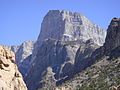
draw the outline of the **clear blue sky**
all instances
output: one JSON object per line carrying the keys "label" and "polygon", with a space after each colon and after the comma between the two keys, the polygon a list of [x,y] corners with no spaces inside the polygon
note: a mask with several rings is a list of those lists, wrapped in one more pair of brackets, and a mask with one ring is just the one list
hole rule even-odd
{"label": "clear blue sky", "polygon": [[86,16],[88,18],[93,22],[106,29],[110,21],[113,17],[120,17],[120,0],[0,0],[0,44],[11,45],[18,45],[22,43],[23,41],[28,40],[36,40],[40,31],[40,27],[42,20],[44,16],[48,11],[53,9],[56,10],[56,9],[74,11],[79,12]]}

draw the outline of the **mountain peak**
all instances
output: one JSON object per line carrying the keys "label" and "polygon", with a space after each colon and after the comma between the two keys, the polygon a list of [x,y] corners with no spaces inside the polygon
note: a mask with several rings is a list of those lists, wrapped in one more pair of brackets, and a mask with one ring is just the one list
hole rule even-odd
{"label": "mountain peak", "polygon": [[109,26],[115,27],[119,26],[120,20],[120,18],[118,18],[114,17],[111,21],[111,22]]}
{"label": "mountain peak", "polygon": [[78,15],[76,14],[80,15],[81,14],[77,12],[73,12],[66,10],[49,10],[48,14],[49,13],[58,13],[72,15],[70,14],[75,14]]}
{"label": "mountain peak", "polygon": [[104,46],[105,46],[107,52],[108,52],[114,49],[120,45],[120,18],[113,18],[111,21],[111,22],[107,30],[107,34]]}
{"label": "mountain peak", "polygon": [[[104,42],[106,35],[106,31],[102,29],[98,26],[94,24],[88,19],[84,16],[78,13],[74,12],[67,11],[61,10],[63,11],[57,10],[50,10],[45,16],[41,25],[41,30],[38,38],[33,50],[31,60],[31,67],[27,75],[26,81],[28,86],[30,90],[33,90],[34,87],[38,85],[41,86],[35,82],[38,81],[39,81],[43,78],[41,78],[44,73],[44,69],[45,71],[49,65],[50,66],[55,74],[55,77],[58,83],[59,82],[63,79],[63,80],[67,78],[72,75],[76,72],[82,70],[87,64],[84,62],[86,58],[90,57],[91,53],[97,48],[104,43]],[[77,69],[73,73],[74,65]],[[86,55],[85,55],[85,59],[83,54],[88,54]],[[79,65],[79,61],[83,63],[81,63]],[[38,74],[40,78],[38,80]],[[77,68],[78,64],[80,67]],[[82,43],[79,42],[83,41],[82,42]],[[79,56],[80,53],[80,57]],[[31,81],[32,79],[32,83]]]}
{"label": "mountain peak", "polygon": [[81,39],[84,41],[86,41],[90,39],[94,39],[93,40],[96,44],[101,45],[103,44],[106,36],[106,31],[102,29],[98,26],[94,24],[84,16],[76,12],[72,12],[63,10],[50,10],[46,15],[44,18],[44,19],[41,26],[41,31],[37,41],[38,41],[39,45],[40,44],[46,39],[51,38],[58,40],[67,41],[73,41]]}

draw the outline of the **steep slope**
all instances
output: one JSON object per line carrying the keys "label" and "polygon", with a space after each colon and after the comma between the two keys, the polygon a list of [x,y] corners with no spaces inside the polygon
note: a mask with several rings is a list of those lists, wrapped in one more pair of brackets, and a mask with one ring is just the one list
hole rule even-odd
{"label": "steep slope", "polygon": [[[15,54],[16,54],[16,62],[18,66],[21,62],[23,62],[25,58],[27,58],[30,54],[31,56],[33,48],[34,42],[32,41],[26,41],[22,43],[17,50]],[[13,48],[12,50],[14,51]]]}
{"label": "steep slope", "polygon": [[[78,74],[72,79],[69,81],[68,81],[62,85],[55,89],[60,90],[110,90],[108,89],[114,90],[118,90],[120,89],[119,87],[115,89],[114,87],[112,86],[119,86],[120,82],[120,18],[113,18],[108,28],[107,32],[107,36],[105,42],[105,44],[94,52],[91,58],[92,59],[94,59],[96,63],[82,72]],[[114,89],[112,89],[113,87]]]}
{"label": "steep slope", "polygon": [[14,53],[7,48],[3,46],[0,46],[0,90],[27,90],[27,88],[23,80],[22,76],[19,72],[17,67],[15,63],[15,57]]}
{"label": "steep slope", "polygon": [[[64,81],[65,80],[70,78],[78,71],[74,69],[74,67],[76,59],[76,54],[78,51],[78,50],[82,52],[80,57],[81,59],[81,61],[90,56],[91,56],[91,53],[99,46],[95,44],[88,44],[81,42],[68,42],[58,41],[53,39],[49,39],[45,41],[44,42],[38,50],[38,52],[34,63],[35,63],[32,67],[26,78],[26,81],[28,86],[30,90],[35,90],[43,85],[39,82],[42,81],[42,77],[44,77],[46,69],[50,66],[55,74],[54,76],[56,80],[56,82],[58,82],[59,83]],[[82,68],[80,69],[87,67],[87,63],[84,62],[85,66],[79,67],[77,68]]]}
{"label": "steep slope", "polygon": [[25,75],[26,77],[28,72],[30,69],[31,65],[30,61],[31,63],[31,56],[33,55],[30,55],[24,59],[23,62],[21,62],[18,66],[18,68],[21,73],[24,79]]}
{"label": "steep slope", "polygon": [[[105,39],[106,33],[103,29],[100,28],[96,25],[92,23],[84,16],[77,13],[74,13],[67,11],[51,10],[53,11],[49,11],[46,16],[45,16],[41,26],[41,31],[37,41],[35,44],[32,54],[32,58],[30,71],[29,71],[27,76],[25,78],[29,90],[36,90],[44,86],[42,82],[44,76],[46,76],[48,66],[49,67],[50,67],[55,75],[53,76],[51,76],[55,78],[55,83],[59,84],[72,77],[76,73],[89,66],[89,61],[90,63],[89,57],[91,57],[93,51],[101,45],[103,44]],[[81,66],[79,66],[79,63],[82,62]],[[81,58],[80,60],[79,62],[79,58]],[[80,57],[79,55],[80,53]]]}
{"label": "steep slope", "polygon": [[115,61],[109,61],[105,59],[107,58],[102,58],[104,59],[100,59],[100,61],[88,68],[82,72],[78,74],[71,79],[72,80],[67,81],[60,86],[57,87],[56,90],[111,90],[109,89],[113,87],[111,86],[118,86],[120,83],[120,58],[113,60]]}
{"label": "steep slope", "polygon": [[18,67],[19,70],[23,76],[24,77],[27,73],[30,67],[31,57],[34,44],[34,41],[29,41],[31,40],[27,41],[26,41],[21,44],[22,45],[16,46],[5,46],[7,47],[14,52],[16,57],[15,56],[16,63]]}
{"label": "steep slope", "polygon": [[106,35],[106,31],[102,29],[98,26],[94,24],[84,16],[76,12],[72,12],[63,10],[62,11],[58,10],[50,10],[44,18],[42,23],[41,26],[41,30],[38,38],[36,43],[35,44],[35,45],[32,56],[32,60],[33,62],[35,58],[37,53],[37,50],[41,45],[44,40],[50,38],[63,41],[70,41],[83,40],[85,42],[89,39],[91,39],[97,44],[101,46],[104,43]]}

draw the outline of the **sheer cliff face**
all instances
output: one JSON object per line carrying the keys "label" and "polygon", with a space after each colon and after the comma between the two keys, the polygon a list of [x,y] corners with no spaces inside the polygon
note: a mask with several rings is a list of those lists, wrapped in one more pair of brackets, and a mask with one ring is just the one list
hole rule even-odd
{"label": "sheer cliff face", "polygon": [[57,10],[50,10],[44,18],[42,23],[41,26],[41,30],[38,38],[36,43],[35,44],[34,49],[32,55],[32,60],[33,62],[35,58],[37,53],[37,50],[41,45],[44,40],[50,38],[57,40],[66,41],[72,41],[81,40],[85,42],[86,41],[90,39],[92,39],[94,42],[95,43],[99,45],[99,46],[103,45],[103,44],[105,40],[106,35],[106,31],[102,29],[98,26],[89,21],[86,17],[78,13],[75,13],[68,11],[61,10],[63,11]]}
{"label": "sheer cliff face", "polygon": [[23,80],[22,76],[19,72],[17,67],[15,63],[15,57],[14,53],[7,48],[3,46],[0,46],[0,90],[27,90],[27,88]]}
{"label": "sheer cliff face", "polygon": [[54,76],[57,82],[62,82],[67,79],[68,79],[74,75],[76,73],[74,72],[80,71],[85,68],[89,65],[88,61],[90,62],[88,58],[89,58],[94,50],[104,43],[105,35],[106,37],[106,32],[102,29],[100,28],[96,25],[92,23],[84,16],[77,13],[74,13],[67,11],[51,10],[53,11],[49,11],[46,16],[45,16],[41,26],[41,31],[37,41],[33,50],[32,57],[31,67],[29,72],[26,78],[25,78],[29,89],[31,90],[35,90],[41,87],[42,87],[42,83],[41,83],[43,75],[48,67],[52,68],[52,69],[55,74]]}
{"label": "sheer cliff face", "polygon": [[[19,65],[22,61],[23,63],[24,59],[26,59],[30,54],[31,56],[33,48],[34,42],[32,41],[26,41],[22,43],[19,47],[15,53],[16,55],[16,63]],[[15,51],[14,47],[12,50]]]}
{"label": "sheer cliff face", "polygon": [[41,26],[41,31],[39,36],[37,42],[40,43],[46,39],[51,38],[58,40],[67,41],[72,41],[79,40],[81,39],[85,41],[91,38],[96,44],[101,45],[103,44],[106,36],[106,32],[98,26],[89,21],[86,17],[78,13],[75,13],[67,11],[52,10],[48,12],[46,16],[45,16]]}

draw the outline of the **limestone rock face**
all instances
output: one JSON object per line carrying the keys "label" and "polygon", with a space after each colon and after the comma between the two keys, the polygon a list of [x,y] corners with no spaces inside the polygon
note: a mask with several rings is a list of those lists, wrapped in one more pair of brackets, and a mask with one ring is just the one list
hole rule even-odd
{"label": "limestone rock face", "polygon": [[20,45],[18,50],[17,50],[15,54],[16,54],[16,62],[18,65],[22,62],[23,62],[25,58],[27,58],[30,54],[31,56],[33,48],[34,42],[32,41],[26,41],[24,42]]}
{"label": "limestone rock face", "polygon": [[27,88],[23,80],[22,76],[19,72],[16,64],[15,63],[15,57],[14,53],[5,47],[1,46],[0,47],[0,90],[27,90]]}
{"label": "limestone rock face", "polygon": [[54,76],[56,80],[56,83],[60,83],[70,78],[77,72],[76,68],[81,70],[85,68],[90,65],[88,64],[91,61],[88,59],[92,54],[93,51],[104,43],[106,35],[106,31],[102,29],[98,26],[94,24],[90,21],[84,16],[80,14],[75,12],[75,13],[67,11],[54,10],[50,10],[44,18],[41,27],[41,31],[37,40],[34,46],[34,47],[31,58],[31,67],[26,77],[25,78],[27,85],[30,90],[37,90],[37,89],[42,87],[42,82],[41,84],[42,78],[44,76],[42,76],[48,67],[52,68],[52,69],[55,74]]}
{"label": "limestone rock face", "polygon": [[38,50],[36,58],[34,61],[34,63],[31,68],[30,71],[25,79],[28,87],[29,87],[29,90],[36,90],[41,87],[41,83],[37,83],[42,81],[42,78],[44,73],[48,67],[51,67],[53,71],[55,74],[55,76],[52,76],[57,80],[64,78],[67,76],[69,76],[73,74],[73,69],[75,58],[76,53],[78,48],[79,48],[79,45],[73,45],[73,46],[65,42],[63,42],[55,40],[47,39],[49,40],[44,41],[40,48],[38,48]]}
{"label": "limestone rock face", "polygon": [[[37,83],[42,81],[42,78],[44,73],[48,67],[52,68],[52,69],[55,74],[53,77],[57,80],[56,81],[55,83],[61,83],[66,80],[72,77],[75,73],[81,69],[81,70],[89,65],[88,62],[90,60],[85,60],[92,55],[90,54],[96,49],[94,48],[98,48],[99,46],[95,44],[91,44],[89,41],[86,43],[79,41],[60,41],[52,39],[47,39],[49,40],[44,41],[40,48],[38,48],[38,50],[36,58],[34,61],[34,63],[31,68],[30,71],[25,79],[29,90],[37,90],[39,88],[43,87],[42,84],[43,83]],[[80,53],[80,57],[79,55]]]}
{"label": "limestone rock face", "polygon": [[51,38],[58,40],[69,41],[73,41],[77,40],[82,39],[85,41],[91,38],[96,44],[101,45],[103,44],[106,36],[106,31],[102,29],[98,26],[89,21],[86,17],[80,14],[75,12],[75,13],[68,11],[61,10],[63,11],[57,10],[52,10],[48,12],[46,16],[45,16],[41,26],[41,31],[37,41],[39,42],[37,43],[40,43],[46,39]]}
{"label": "limestone rock face", "polygon": [[90,40],[87,40],[85,44],[81,45],[80,46],[77,52],[76,53],[75,64],[75,68],[74,72],[78,73],[79,72],[90,66],[93,62],[90,58],[91,57],[93,52],[98,48],[100,47],[96,44],[94,43],[93,42],[90,38]]}
{"label": "limestone rock face", "polygon": [[94,24],[84,16],[78,13],[74,12],[67,11],[61,10],[63,11],[57,10],[50,10],[44,18],[42,23],[41,26],[41,30],[38,38],[36,43],[35,44],[32,56],[32,60],[33,62],[35,58],[37,53],[37,50],[41,45],[44,40],[50,38],[63,41],[72,41],[81,40],[86,41],[90,39],[91,39],[97,44],[101,46],[104,43],[106,35],[106,31],[102,29],[98,26]]}
{"label": "limestone rock face", "polygon": [[34,44],[34,41],[27,41],[23,42],[20,46],[14,46],[8,47],[15,53],[16,59],[16,63],[18,67],[19,70],[23,76],[24,77],[29,69],[30,68],[31,56]]}

